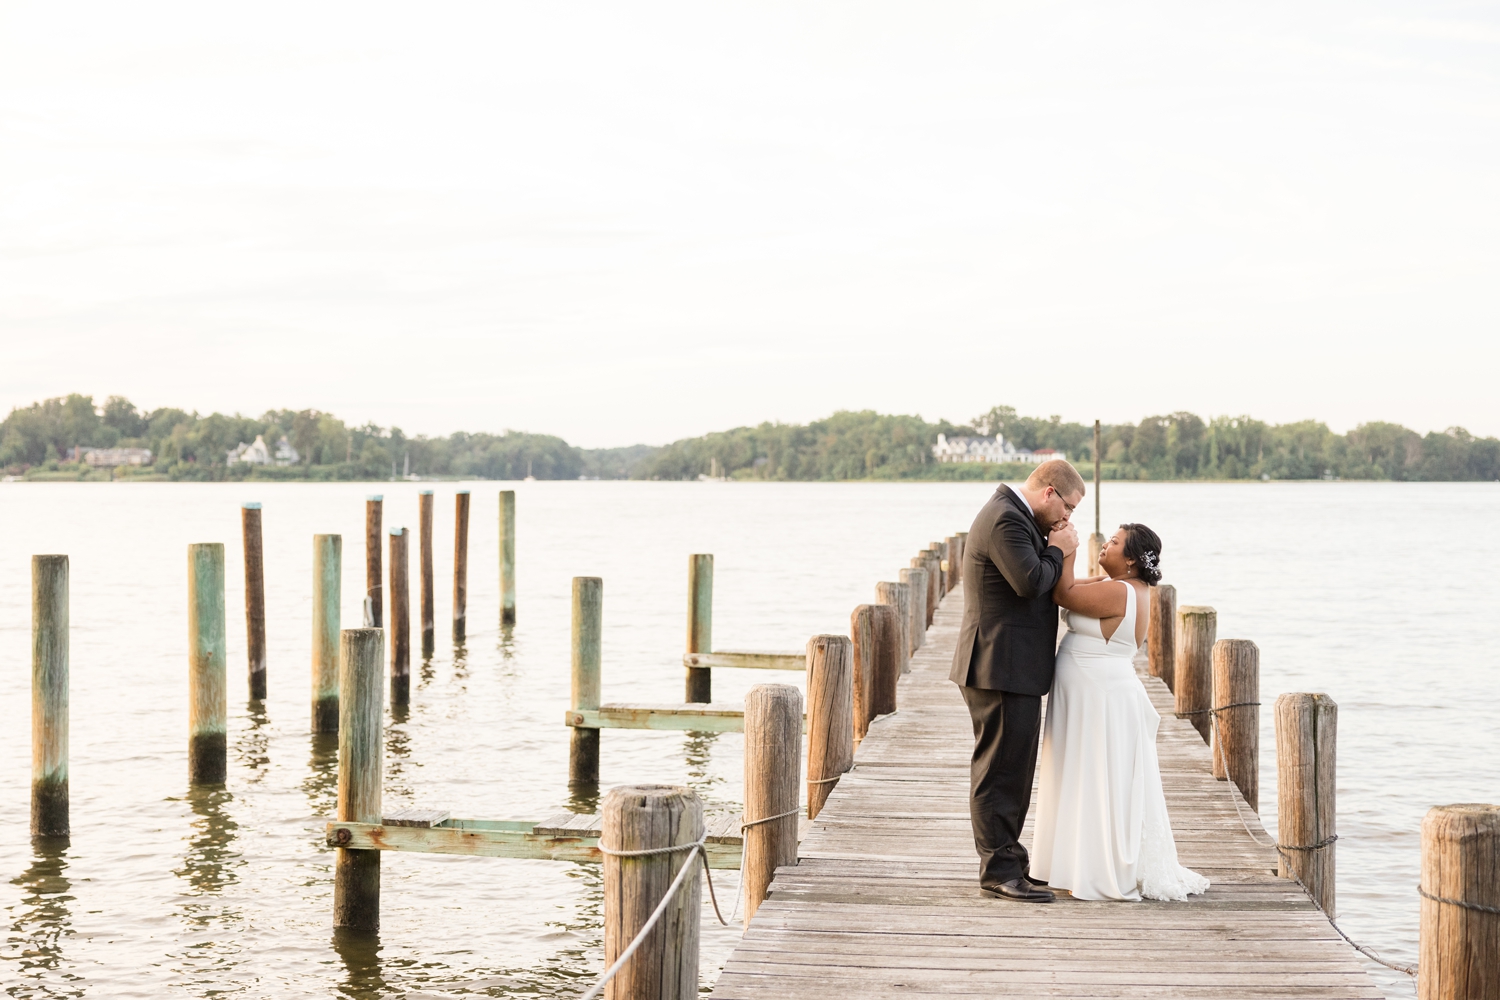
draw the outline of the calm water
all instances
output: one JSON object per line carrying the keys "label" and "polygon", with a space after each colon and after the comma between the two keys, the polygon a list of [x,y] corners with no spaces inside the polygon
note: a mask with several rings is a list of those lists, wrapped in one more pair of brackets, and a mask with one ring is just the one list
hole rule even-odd
{"label": "calm water", "polygon": [[[331,932],[331,857],[321,833],[334,805],[334,745],[308,734],[311,534],[345,535],[344,618],[357,625],[363,586],[363,496],[384,491],[387,524],[416,526],[417,485],[0,485],[0,802],[8,819],[0,825],[0,977],[8,996],[576,996],[602,966],[598,869],[550,862],[385,855],[382,935],[377,948],[335,940]],[[965,528],[991,489],[985,485],[518,483],[519,624],[503,633],[497,622],[496,483],[469,484],[473,490],[468,647],[449,642],[453,484],[437,485],[438,654],[416,669],[410,714],[388,718],[385,804],[447,807],[458,817],[537,817],[594,803],[571,800],[566,787],[569,579],[578,574],[605,578],[605,699],[680,699],[687,553],[716,553],[715,643],[721,647],[798,648],[810,633],[846,631],[849,612],[929,541]],[[1263,701],[1287,690],[1327,691],[1340,703],[1339,898],[1345,930],[1394,957],[1415,959],[1420,817],[1433,803],[1500,800],[1500,661],[1493,567],[1500,561],[1500,487],[1493,484],[1105,484],[1105,523],[1144,520],[1165,538],[1164,567],[1182,602],[1217,606],[1220,637],[1251,637],[1261,646]],[[67,552],[72,568],[72,844],[62,852],[36,853],[28,839],[30,554]],[[227,543],[230,671],[230,778],[224,790],[196,793],[186,787],[185,545],[202,540]],[[603,734],[603,785],[650,780],[691,784],[717,814],[739,809],[741,738],[611,731]],[[270,696],[255,713],[245,699],[240,501],[264,502]],[[707,921],[703,941],[704,981],[710,982],[738,935]],[[715,700],[737,700],[750,684],[797,675],[718,671]],[[1263,710],[1262,805],[1274,827],[1274,736]],[[1391,995],[1413,995],[1405,976],[1382,975]],[[715,876],[732,899],[736,872]]]}

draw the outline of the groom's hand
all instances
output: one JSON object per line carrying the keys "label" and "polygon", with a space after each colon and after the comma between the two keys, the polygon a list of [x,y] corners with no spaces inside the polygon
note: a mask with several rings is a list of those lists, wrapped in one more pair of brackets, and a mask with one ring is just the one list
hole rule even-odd
{"label": "groom's hand", "polygon": [[1077,550],[1079,543],[1076,528],[1070,524],[1066,524],[1062,527],[1052,530],[1048,537],[1048,545],[1058,547],[1066,558]]}

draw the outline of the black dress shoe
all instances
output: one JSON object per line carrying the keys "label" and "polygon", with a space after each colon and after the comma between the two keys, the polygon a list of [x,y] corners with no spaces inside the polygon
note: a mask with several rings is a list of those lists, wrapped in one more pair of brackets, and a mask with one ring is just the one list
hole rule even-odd
{"label": "black dress shoe", "polygon": [[1022,876],[1005,882],[989,886],[981,886],[981,893],[989,897],[1032,903],[1052,903],[1055,898],[1054,893],[1046,889],[1038,888]]}
{"label": "black dress shoe", "polygon": [[1025,877],[1032,885],[1036,886],[1047,887],[1049,883],[1047,881],[1036,878],[1032,876],[1028,873]]}

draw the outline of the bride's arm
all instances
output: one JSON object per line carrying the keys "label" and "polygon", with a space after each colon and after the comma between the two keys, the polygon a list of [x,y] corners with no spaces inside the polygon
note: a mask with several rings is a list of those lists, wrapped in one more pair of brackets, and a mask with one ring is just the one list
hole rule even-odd
{"label": "bride's arm", "polygon": [[1076,580],[1073,573],[1076,552],[1064,558],[1062,574],[1053,592],[1053,600],[1063,608],[1101,619],[1124,616],[1127,599],[1124,590],[1114,585],[1115,581],[1105,577]]}

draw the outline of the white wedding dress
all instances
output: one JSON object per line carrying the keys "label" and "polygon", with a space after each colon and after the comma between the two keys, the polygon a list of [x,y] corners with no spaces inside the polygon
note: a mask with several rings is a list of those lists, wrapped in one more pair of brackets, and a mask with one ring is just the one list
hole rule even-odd
{"label": "white wedding dress", "polygon": [[1108,640],[1103,638],[1100,619],[1064,611],[1067,631],[1057,653],[1055,678],[1047,701],[1043,744],[1040,752],[1038,809],[1030,858],[1030,874],[1085,900],[1180,900],[1208,889],[1209,880],[1179,864],[1165,802],[1156,749],[1159,717],[1135,671],[1137,596],[1131,583],[1119,581],[1128,593],[1124,618]]}

